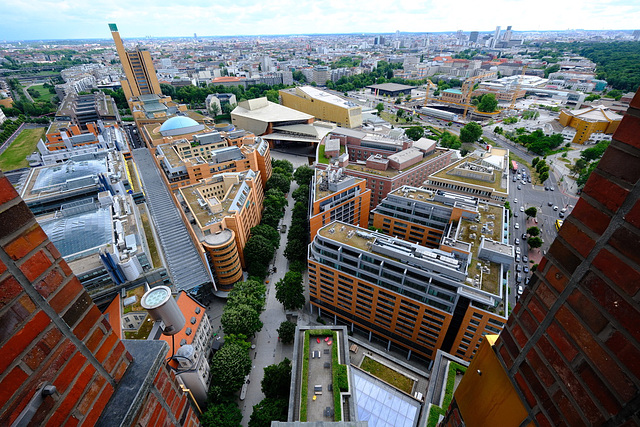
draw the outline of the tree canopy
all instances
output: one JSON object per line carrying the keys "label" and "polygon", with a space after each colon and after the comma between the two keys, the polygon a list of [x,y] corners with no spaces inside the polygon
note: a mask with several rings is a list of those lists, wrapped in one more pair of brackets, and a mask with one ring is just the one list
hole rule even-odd
{"label": "tree canopy", "polygon": [[220,403],[210,403],[200,419],[201,426],[206,427],[238,427],[242,421],[242,414],[238,406],[235,402],[224,402]]}
{"label": "tree canopy", "polygon": [[261,390],[267,398],[288,398],[291,384],[291,362],[287,357],[281,362],[264,368],[264,376],[261,383]]}
{"label": "tree canopy", "polygon": [[222,326],[224,330],[225,334],[243,334],[248,336],[252,336],[262,329],[263,324],[260,320],[260,314],[252,306],[245,304],[238,304],[232,306],[226,305],[220,320]]}
{"label": "tree canopy", "polygon": [[539,228],[534,226],[535,227],[529,227],[527,230],[527,234],[529,234],[531,236],[537,236],[540,234],[540,230]]}
{"label": "tree canopy", "polygon": [[275,248],[264,236],[258,235],[256,236],[252,236],[247,242],[244,249],[244,256],[247,269],[250,275],[262,278],[266,277],[268,266],[275,253]]}
{"label": "tree canopy", "polygon": [[531,248],[538,248],[542,246],[543,242],[541,238],[536,236],[537,237],[532,237],[527,240],[528,244],[530,247]]}
{"label": "tree canopy", "polygon": [[293,178],[299,186],[304,185],[310,185],[311,182],[314,175],[315,171],[314,169],[306,165],[301,165],[303,166],[298,167],[293,174]]}
{"label": "tree canopy", "polygon": [[210,367],[211,375],[211,398],[215,401],[223,396],[232,394],[239,390],[244,382],[245,376],[249,374],[252,365],[248,350],[250,344],[242,341],[241,337],[236,339],[226,336],[225,343],[213,356]]}
{"label": "tree canopy", "polygon": [[290,179],[285,175],[280,173],[274,172],[270,178],[266,181],[266,187],[267,191],[271,189],[276,189],[280,190],[284,194],[289,193],[290,187]]}
{"label": "tree canopy", "polygon": [[424,136],[424,128],[421,126],[412,126],[404,130],[407,137],[414,141],[418,140]]}
{"label": "tree canopy", "polygon": [[474,122],[470,122],[464,126],[460,131],[460,141],[464,143],[468,143],[475,142],[480,138],[483,132],[482,127],[478,123]]}
{"label": "tree canopy", "polygon": [[255,311],[259,313],[263,311],[265,306],[265,302],[266,286],[260,281],[252,280],[248,280],[243,282],[237,282],[229,294],[225,308],[231,306],[235,306],[243,304],[251,306]]}
{"label": "tree canopy", "polygon": [[302,274],[294,271],[290,271],[285,274],[284,278],[276,283],[276,297],[283,305],[286,310],[295,310],[303,307],[305,302],[303,281]]}
{"label": "tree canopy", "polygon": [[270,225],[264,224],[260,224],[255,226],[250,229],[251,236],[261,236],[268,240],[274,247],[274,248],[278,248],[280,243],[280,233],[274,228]]}
{"label": "tree canopy", "polygon": [[537,213],[537,208],[534,206],[528,208],[523,212],[529,217],[536,217]]}
{"label": "tree canopy", "polygon": [[494,94],[485,94],[481,96],[481,97],[479,102],[477,106],[478,111],[483,112],[493,112],[497,109],[498,103],[496,99]]}
{"label": "tree canopy", "polygon": [[250,427],[270,427],[272,421],[287,421],[288,401],[285,399],[281,399],[265,398],[256,405],[255,404],[248,425]]}
{"label": "tree canopy", "polygon": [[277,330],[279,336],[282,343],[287,344],[293,342],[295,337],[295,333],[296,325],[289,321],[283,321]]}

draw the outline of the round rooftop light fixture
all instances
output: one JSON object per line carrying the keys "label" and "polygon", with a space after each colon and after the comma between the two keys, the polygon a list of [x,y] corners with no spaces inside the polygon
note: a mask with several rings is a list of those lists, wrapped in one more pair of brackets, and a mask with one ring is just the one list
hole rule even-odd
{"label": "round rooftop light fixture", "polygon": [[141,301],[141,305],[147,310],[156,308],[166,302],[171,296],[171,292],[169,288],[165,286],[160,286],[151,289],[144,295]]}
{"label": "round rooftop light fixture", "polygon": [[165,286],[157,286],[149,290],[141,297],[141,306],[146,309],[153,320],[158,321],[162,321],[164,324],[163,334],[167,335],[173,335],[179,332],[184,326],[186,321],[175,300],[172,296],[170,287]]}

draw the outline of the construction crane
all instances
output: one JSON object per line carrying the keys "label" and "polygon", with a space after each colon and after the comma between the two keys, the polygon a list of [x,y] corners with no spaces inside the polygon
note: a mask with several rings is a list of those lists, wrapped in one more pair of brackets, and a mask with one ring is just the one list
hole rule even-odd
{"label": "construction crane", "polygon": [[[494,76],[494,73],[486,73],[477,76],[471,77],[467,79],[463,82],[461,91],[462,95],[462,102],[439,100],[437,101],[443,103],[456,105],[464,108],[463,119],[466,119],[469,107],[473,107],[469,102],[476,82],[485,78]],[[437,86],[427,78],[427,88],[425,98],[423,105],[426,107],[429,99],[429,89],[432,85],[435,89]]]}
{"label": "construction crane", "polygon": [[512,96],[512,100],[510,106],[509,105],[509,110],[513,110],[517,99],[518,93],[522,85],[523,78],[525,74],[528,64],[525,64],[523,68],[521,74],[519,78]]}
{"label": "construction crane", "polygon": [[464,107],[463,121],[466,117],[468,112],[468,108],[471,107],[470,102],[471,95],[474,89],[474,87],[477,81],[487,77],[492,77],[495,73],[485,73],[480,75],[468,78],[463,83],[461,91],[463,95],[463,103]]}
{"label": "construction crane", "polygon": [[434,89],[437,89],[437,85],[435,85],[428,77],[427,80],[426,85],[426,89],[425,98],[423,104],[424,107],[427,107],[427,105],[429,97],[429,91],[431,87],[434,87]]}

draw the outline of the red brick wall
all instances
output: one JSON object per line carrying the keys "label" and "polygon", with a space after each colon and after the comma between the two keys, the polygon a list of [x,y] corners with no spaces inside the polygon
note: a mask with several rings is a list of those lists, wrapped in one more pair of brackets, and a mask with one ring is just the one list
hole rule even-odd
{"label": "red brick wall", "polygon": [[52,425],[74,424],[92,425],[106,404],[130,362],[128,354],[67,264],[35,220],[32,214],[4,176],[0,177],[0,425],[8,425],[17,417],[40,386],[47,380],[56,386],[58,393],[44,400],[33,420],[38,425]]}
{"label": "red brick wall", "polygon": [[199,421],[188,400],[188,395],[177,388],[175,376],[173,372],[168,372],[166,368],[162,367],[158,372],[154,380],[151,392],[148,394],[138,417],[131,425],[148,427],[165,426],[174,426],[178,425],[187,426],[199,426]]}
{"label": "red brick wall", "polygon": [[[99,418],[131,362],[132,358],[52,243],[35,220],[34,216],[4,176],[0,172],[0,426],[10,425],[18,416],[39,388],[47,381],[54,384],[58,393],[45,398],[32,420],[32,425],[52,426],[71,425],[93,426]],[[169,375],[163,366],[159,372],[152,388],[156,391],[148,395],[140,417],[150,416],[152,421],[166,425],[167,419],[184,420],[185,425],[199,425],[186,395],[178,389],[173,374]]]}
{"label": "red brick wall", "polygon": [[615,134],[614,139],[587,183],[582,195],[539,267],[530,290],[524,294],[511,316],[495,347],[524,402],[529,406],[531,418],[541,425],[603,425],[640,425],[637,413],[640,406],[640,230],[640,90]]}

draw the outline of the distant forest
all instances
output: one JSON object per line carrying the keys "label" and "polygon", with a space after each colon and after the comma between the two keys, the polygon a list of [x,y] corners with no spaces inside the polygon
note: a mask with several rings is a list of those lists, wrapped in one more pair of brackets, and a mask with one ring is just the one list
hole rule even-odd
{"label": "distant forest", "polygon": [[589,42],[559,43],[554,46],[561,51],[570,51],[590,59],[597,64],[596,72],[598,78],[605,80],[615,89],[634,92],[640,87],[640,42]]}

